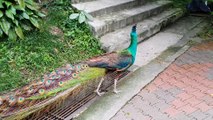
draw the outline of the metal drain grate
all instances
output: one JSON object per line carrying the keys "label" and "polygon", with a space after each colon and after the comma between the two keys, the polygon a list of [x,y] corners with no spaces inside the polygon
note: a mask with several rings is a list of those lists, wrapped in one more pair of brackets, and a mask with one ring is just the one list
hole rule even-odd
{"label": "metal drain grate", "polygon": [[[90,94],[82,99],[83,100],[73,102],[73,103],[65,107],[57,108],[59,109],[54,109],[39,117],[35,118],[30,118],[30,120],[64,120],[69,116],[80,108],[87,103],[96,97],[96,95],[92,90],[91,94]],[[129,71],[124,71],[126,72],[115,73],[113,72],[108,74],[105,78],[107,81],[112,81],[111,83],[104,87],[104,89],[112,85],[113,83],[112,79],[113,80],[117,75],[119,75],[119,79],[123,78],[124,77],[130,73]]]}

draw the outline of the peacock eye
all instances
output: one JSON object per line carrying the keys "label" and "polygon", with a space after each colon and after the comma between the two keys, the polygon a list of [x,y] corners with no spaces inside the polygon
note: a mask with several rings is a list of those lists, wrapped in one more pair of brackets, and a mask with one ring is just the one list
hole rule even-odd
{"label": "peacock eye", "polygon": [[73,73],[72,76],[73,78],[77,78],[77,74],[75,73]]}
{"label": "peacock eye", "polygon": [[43,95],[45,91],[44,89],[40,89],[39,92],[42,96]]}
{"label": "peacock eye", "polygon": [[62,81],[60,81],[59,84],[59,86],[63,86],[64,82]]}
{"label": "peacock eye", "polygon": [[43,77],[40,81],[43,83],[44,81]]}
{"label": "peacock eye", "polygon": [[19,103],[23,103],[25,99],[24,97],[19,97],[18,102]]}

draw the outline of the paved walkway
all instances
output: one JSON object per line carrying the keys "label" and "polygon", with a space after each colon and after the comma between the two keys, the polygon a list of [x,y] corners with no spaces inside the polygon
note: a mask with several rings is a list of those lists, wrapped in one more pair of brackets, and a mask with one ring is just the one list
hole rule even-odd
{"label": "paved walkway", "polygon": [[182,55],[163,72],[151,83],[141,91],[122,108],[111,120],[213,120],[213,41],[208,43],[203,43],[193,47],[186,52]]}

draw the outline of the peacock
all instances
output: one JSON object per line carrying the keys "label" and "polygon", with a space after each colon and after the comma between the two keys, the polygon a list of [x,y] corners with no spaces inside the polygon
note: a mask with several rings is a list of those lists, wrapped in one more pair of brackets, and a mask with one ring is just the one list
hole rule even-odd
{"label": "peacock", "polygon": [[[136,55],[137,49],[137,42],[138,40],[136,30],[136,25],[134,25],[130,34],[131,40],[131,42],[128,48],[120,51],[116,51],[109,53],[104,54],[104,55],[93,58],[87,61],[86,64],[87,64],[91,67],[93,67],[104,68],[108,70],[112,70],[116,72],[124,71],[128,69],[134,63]],[[104,92],[100,93],[100,90],[99,90],[103,81],[104,81],[104,78],[102,78],[98,85],[97,89],[95,91],[100,97],[103,93]],[[121,92],[117,90],[117,83],[119,76],[116,76],[115,80],[114,78],[114,90],[113,88],[114,93],[118,93]]]}
{"label": "peacock", "polygon": [[[8,120],[21,119],[29,115],[34,112],[38,111],[42,111],[43,109],[47,109],[47,106],[53,106],[55,102],[59,102],[67,97],[70,92],[65,92],[70,90],[71,92],[74,88],[80,84],[84,84],[85,82],[89,82],[98,78],[102,78],[100,81],[96,91],[98,95],[102,95],[99,90],[101,85],[108,70],[112,70],[116,72],[123,71],[127,69],[134,63],[136,54],[137,46],[137,40],[136,25],[132,26],[131,38],[131,42],[130,46],[126,49],[109,53],[96,57],[90,59],[80,63],[73,65],[67,64],[49,73],[47,73],[24,86],[13,91],[0,95],[0,119],[5,118]],[[114,81],[114,92],[117,93],[119,92],[116,87],[119,76],[118,75]]]}

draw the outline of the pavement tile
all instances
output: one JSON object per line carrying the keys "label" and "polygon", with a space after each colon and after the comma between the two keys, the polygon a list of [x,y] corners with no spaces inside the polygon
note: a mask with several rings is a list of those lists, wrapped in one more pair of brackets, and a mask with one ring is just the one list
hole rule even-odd
{"label": "pavement tile", "polygon": [[164,72],[160,73],[158,77],[160,77],[163,81],[166,80],[170,79],[171,76],[169,76],[165,73]]}
{"label": "pavement tile", "polygon": [[183,101],[180,99],[175,99],[175,100],[171,102],[171,106],[172,105],[177,109],[183,106],[187,105],[187,102]]}
{"label": "pavement tile", "polygon": [[201,84],[199,85],[201,86],[196,86],[196,89],[198,89],[202,92],[205,93],[208,89],[209,91],[209,88]]}
{"label": "pavement tile", "polygon": [[161,85],[158,87],[164,90],[167,90],[173,88],[175,86],[172,86],[172,85],[168,83],[165,83]]}
{"label": "pavement tile", "polygon": [[209,116],[206,118],[202,120],[213,120],[213,116]]}
{"label": "pavement tile", "polygon": [[174,96],[175,96],[183,92],[183,90],[177,87],[173,87],[173,88],[166,90],[173,95]]}
{"label": "pavement tile", "polygon": [[161,111],[162,111],[170,107],[171,105],[162,100],[157,103],[153,105],[153,106],[157,108]]}
{"label": "pavement tile", "polygon": [[152,99],[158,99],[156,95],[153,93],[149,93],[145,94],[139,94],[137,95],[141,96],[144,101],[148,101]]}
{"label": "pavement tile", "polygon": [[213,81],[208,81],[210,80],[206,79],[202,81],[201,84],[207,87],[211,87],[211,89],[213,85]]}
{"label": "pavement tile", "polygon": [[158,78],[157,78],[152,82],[157,86],[159,86],[165,83],[159,76]]}
{"label": "pavement tile", "polygon": [[213,109],[213,106],[210,106],[208,105],[204,102],[200,103],[199,104],[195,106],[193,106],[199,109],[203,112],[205,112],[211,109]]}
{"label": "pavement tile", "polygon": [[[125,118],[123,119],[128,120],[133,120],[131,119],[136,120],[146,119],[150,118],[142,113],[144,112],[138,109],[134,109],[136,108],[132,105],[130,104],[125,105],[122,109],[123,110],[118,111],[121,113],[118,113],[118,114],[119,117],[118,118],[114,119],[114,120],[118,119],[116,120],[121,120],[119,115],[119,114],[123,115]],[[123,118],[122,116],[120,117]]]}
{"label": "pavement tile", "polygon": [[190,94],[194,92],[199,91],[199,89],[196,89],[190,86],[186,87],[182,89],[183,90],[187,93]]}
{"label": "pavement tile", "polygon": [[193,67],[192,67],[188,70],[194,73],[199,72],[197,71],[201,71],[195,66],[197,64],[194,64]]}
{"label": "pavement tile", "polygon": [[164,99],[166,103],[169,103],[175,100],[177,98],[171,95],[172,94],[168,94],[166,95],[163,97],[162,96],[163,101]]}
{"label": "pavement tile", "polygon": [[163,113],[160,111],[158,110],[160,109],[158,109],[154,107],[152,107],[154,108],[150,110],[150,109],[147,110],[143,109],[145,115],[150,116],[153,118],[151,119],[158,120],[170,120],[171,118],[170,119],[168,115]]}
{"label": "pavement tile", "polygon": [[207,103],[208,105],[212,105],[213,107],[213,97],[209,95],[207,95],[201,98],[201,99]]}
{"label": "pavement tile", "polygon": [[213,109],[211,109],[209,110],[205,112],[213,117]]}
{"label": "pavement tile", "polygon": [[186,114],[182,112],[173,117],[175,120],[195,120],[197,119],[191,118],[191,117],[186,115]]}
{"label": "pavement tile", "polygon": [[184,75],[179,73],[178,74],[174,74],[173,77],[175,77],[177,80],[184,77]]}
{"label": "pavement tile", "polygon": [[189,116],[198,120],[202,120],[208,117],[208,114],[206,114],[202,112],[199,110],[198,110],[194,112],[189,115]]}
{"label": "pavement tile", "polygon": [[190,69],[192,66],[188,64],[187,64],[180,66],[186,70]]}
{"label": "pavement tile", "polygon": [[197,97],[194,97],[190,98],[184,101],[194,107],[196,105],[204,101],[201,100],[196,98]]}
{"label": "pavement tile", "polygon": [[180,107],[179,110],[183,111],[187,114],[191,114],[193,112],[197,110],[198,109],[191,106],[188,104],[187,105]]}
{"label": "pavement tile", "polygon": [[174,85],[179,88],[180,88],[184,89],[182,88],[187,88],[188,86],[189,85],[182,83],[184,82],[178,82]]}
{"label": "pavement tile", "polygon": [[135,96],[135,97],[131,99],[128,103],[134,105],[139,106],[137,107],[142,107],[141,104],[146,104],[146,103],[150,104],[147,102],[143,101],[141,97],[139,96]]}
{"label": "pavement tile", "polygon": [[173,70],[173,69],[170,68],[166,70],[165,73],[166,74],[169,76],[171,76],[177,74],[178,74],[178,72]]}
{"label": "pavement tile", "polygon": [[197,98],[201,98],[206,95],[206,94],[200,91],[197,91],[190,93]]}
{"label": "pavement tile", "polygon": [[210,89],[206,91],[204,92],[209,95],[212,94],[213,94],[213,88],[211,89]]}
{"label": "pavement tile", "polygon": [[154,84],[151,84],[147,86],[143,89],[145,89],[149,91],[149,92],[153,92],[159,88]]}
{"label": "pavement tile", "polygon": [[180,113],[181,113],[181,111],[173,107],[168,107],[170,108],[165,109],[163,112],[167,114],[171,117],[173,117]]}
{"label": "pavement tile", "polygon": [[179,98],[183,101],[188,99],[194,96],[185,92],[182,93],[176,96]]}

